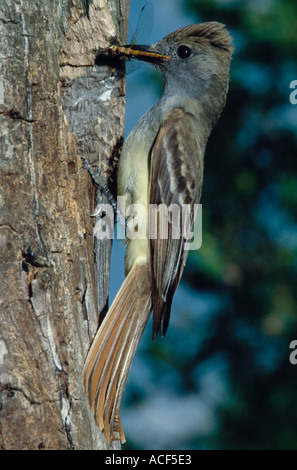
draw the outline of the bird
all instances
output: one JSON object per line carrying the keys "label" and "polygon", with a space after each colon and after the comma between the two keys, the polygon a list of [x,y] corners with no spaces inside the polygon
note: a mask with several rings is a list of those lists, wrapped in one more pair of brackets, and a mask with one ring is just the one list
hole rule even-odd
{"label": "bird", "polygon": [[[190,229],[194,225],[193,208],[200,201],[203,178],[204,156],[208,138],[224,107],[229,85],[230,65],[234,49],[231,35],[223,24],[214,21],[190,25],[173,31],[153,46],[133,46],[135,58],[151,62],[161,74],[163,79],[163,94],[153,107],[140,119],[125,141],[117,169],[117,194],[122,196],[125,208],[132,205],[143,208],[145,217],[138,216],[137,228],[127,229],[125,263],[125,279],[98,330],[91,345],[83,368],[83,381],[89,403],[99,428],[103,431],[109,443],[118,440],[125,443],[125,436],[119,413],[120,406],[131,366],[138,344],[151,313],[153,312],[153,340],[160,334],[163,338],[168,327],[173,297],[181,278],[188,254],[183,233],[175,237],[173,218],[166,209],[152,211],[151,207],[187,206],[190,212]],[[145,236],[135,236],[135,232],[141,231],[139,226],[143,221]],[[131,48],[126,47],[127,56],[131,55]],[[118,54],[125,55],[125,45]]]}

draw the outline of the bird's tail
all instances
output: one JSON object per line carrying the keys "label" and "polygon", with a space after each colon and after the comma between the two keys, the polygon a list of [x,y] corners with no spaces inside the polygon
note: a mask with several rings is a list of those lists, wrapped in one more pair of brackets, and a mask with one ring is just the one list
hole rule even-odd
{"label": "bird's tail", "polygon": [[125,437],[119,415],[119,410],[127,379],[137,346],[151,312],[150,276],[148,266],[135,263],[128,274],[104,319],[94,339],[85,363],[83,373],[83,379],[89,402],[98,425],[104,432],[109,442],[118,439],[125,443]]}

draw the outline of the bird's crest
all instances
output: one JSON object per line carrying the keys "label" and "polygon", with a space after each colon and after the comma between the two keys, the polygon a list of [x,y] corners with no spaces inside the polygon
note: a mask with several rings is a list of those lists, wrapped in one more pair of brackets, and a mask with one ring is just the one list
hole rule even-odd
{"label": "bird's crest", "polygon": [[185,39],[186,37],[193,40],[201,38],[204,38],[209,41],[212,46],[222,49],[232,54],[233,50],[232,39],[229,33],[225,28],[223,24],[216,22],[205,22],[178,29],[173,33],[169,36],[174,36],[177,40]]}

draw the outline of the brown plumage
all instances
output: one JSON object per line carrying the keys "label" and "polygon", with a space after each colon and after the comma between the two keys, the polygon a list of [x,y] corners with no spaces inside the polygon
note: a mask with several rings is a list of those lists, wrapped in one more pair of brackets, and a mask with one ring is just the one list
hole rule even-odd
{"label": "brown plumage", "polygon": [[[146,266],[139,266],[135,265],[129,273],[102,323],[89,352],[83,375],[84,383],[94,415],[100,429],[104,431],[109,441],[120,438],[123,443],[125,438],[118,412],[132,361],[140,338],[149,317],[151,309],[151,296],[146,282],[149,274]],[[129,366],[123,368],[123,362],[127,362]]]}
{"label": "brown plumage", "polygon": [[222,49],[231,54],[233,52],[234,48],[232,43],[232,39],[229,33],[225,28],[223,24],[216,22],[205,22],[207,23],[194,24],[177,30],[164,38],[165,41],[168,37],[170,42],[174,38],[174,40],[179,40],[180,37],[184,38],[186,34],[190,40],[198,42],[200,39],[204,39],[212,46]]}
{"label": "brown plumage", "polygon": [[[157,211],[158,221],[155,225],[157,232],[154,237],[150,237],[152,297],[153,301],[153,340],[160,330],[163,337],[168,328],[172,299],[181,277],[188,253],[184,248],[185,239],[182,235],[182,223],[181,216],[177,227],[170,220],[171,213],[170,208],[180,207],[184,204],[190,205],[192,210],[194,204],[199,202],[202,183],[204,147],[199,142],[199,137],[196,131],[196,122],[192,115],[184,112],[181,108],[176,108],[167,115],[161,126],[153,148],[151,161],[150,204],[160,205],[164,204],[167,210]],[[175,239],[174,227],[179,229],[179,236]]]}
{"label": "brown plumage", "polygon": [[[230,35],[222,24],[211,22],[186,27],[173,32],[148,50],[154,53],[152,61],[162,74],[164,82],[164,94],[153,108],[145,114],[129,135],[124,145],[118,168],[118,195],[125,197],[125,205],[137,204],[137,210],[143,216],[138,219],[138,228],[144,228],[145,237],[136,238],[133,229],[127,232],[127,247],[125,263],[126,278],[99,329],[86,359],[83,375],[87,395],[99,427],[103,430],[109,442],[115,439],[125,439],[119,416],[119,410],[128,375],[137,346],[152,309],[153,313],[153,339],[160,332],[163,337],[168,328],[172,299],[180,281],[188,253],[184,246],[188,235],[183,231],[182,220],[175,215],[181,215],[184,204],[191,215],[188,230],[193,230],[195,204],[199,203],[202,188],[204,155],[208,137],[224,106],[228,87],[230,62],[233,49]],[[156,54],[162,54],[162,60],[156,61]],[[164,61],[164,56],[169,56],[170,60]]]}

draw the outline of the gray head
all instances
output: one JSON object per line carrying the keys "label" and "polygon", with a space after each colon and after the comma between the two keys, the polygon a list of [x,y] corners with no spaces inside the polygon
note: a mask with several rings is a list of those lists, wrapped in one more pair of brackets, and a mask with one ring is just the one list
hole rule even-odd
{"label": "gray head", "polygon": [[170,60],[154,63],[161,73],[165,84],[164,94],[178,94],[187,95],[191,98],[195,98],[204,106],[211,120],[217,119],[225,103],[228,88],[230,64],[233,51],[232,39],[229,33],[222,24],[215,22],[207,22],[181,28],[171,33],[149,49],[163,55],[169,56]]}

